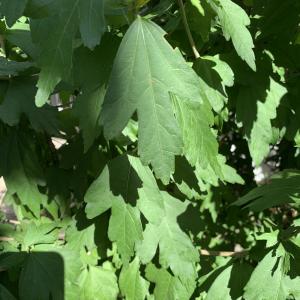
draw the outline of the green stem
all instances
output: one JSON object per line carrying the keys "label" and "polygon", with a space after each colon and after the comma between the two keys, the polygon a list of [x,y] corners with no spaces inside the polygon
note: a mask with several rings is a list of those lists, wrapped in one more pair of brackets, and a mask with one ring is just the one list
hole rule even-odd
{"label": "green stem", "polygon": [[178,5],[179,3],[180,10],[182,17],[183,22],[189,41],[190,44],[193,52],[196,59],[201,57],[195,45],[194,39],[193,38],[188,24],[186,15],[183,2],[182,0],[178,0]]}

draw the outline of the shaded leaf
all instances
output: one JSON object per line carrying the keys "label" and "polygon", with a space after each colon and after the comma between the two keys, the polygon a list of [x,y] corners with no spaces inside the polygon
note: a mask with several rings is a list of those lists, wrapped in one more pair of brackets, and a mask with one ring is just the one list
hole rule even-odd
{"label": "shaded leaf", "polygon": [[101,38],[103,34],[106,29],[105,27],[104,8],[104,0],[81,0],[79,8],[80,22],[80,30],[83,41],[84,44],[91,49],[92,49],[100,43]]}
{"label": "shaded leaf", "polygon": [[[269,145],[273,140],[271,120],[275,118],[280,101],[287,92],[286,88],[271,78],[270,79],[270,83],[266,91],[264,86],[255,85],[241,88],[237,100],[237,119],[243,123],[244,128],[248,141],[250,153],[255,164],[259,165],[269,152]],[[256,112],[256,117],[252,114]]]}
{"label": "shaded leaf", "polygon": [[[73,45],[73,41],[76,30],[76,22],[78,18],[78,4],[79,0],[61,0],[58,7],[59,15],[55,14],[46,18],[40,20],[36,20],[31,23],[31,30],[33,37],[33,42],[37,44],[40,48],[39,65],[41,67],[41,71],[37,85],[38,89],[35,100],[37,106],[42,106],[47,102],[50,95],[62,78],[68,78],[70,75],[72,65]],[[46,35],[48,39],[44,39]]]}
{"label": "shaded leaf", "polygon": [[33,66],[33,63],[25,61],[26,62],[22,62],[10,61],[2,57],[0,57],[0,77],[3,76],[13,76],[17,75],[22,72],[28,69]]}
{"label": "shaded leaf", "polygon": [[26,6],[27,0],[1,0],[0,3],[0,15],[5,17],[8,26],[11,27],[23,14],[24,10]]}
{"label": "shaded leaf", "polygon": [[39,216],[40,206],[43,202],[47,202],[47,196],[39,192],[38,185],[43,185],[43,176],[40,164],[39,165],[38,159],[28,140],[24,140],[24,138],[15,132],[12,132],[4,141],[0,148],[2,158],[4,158],[0,165],[0,171],[1,171],[8,189],[8,194],[13,195],[15,192],[21,200],[21,204],[26,206],[33,212],[35,216]]}
{"label": "shaded leaf", "polygon": [[242,206],[250,208],[255,211],[261,211],[267,208],[288,203],[300,203],[299,199],[300,191],[300,172],[296,170],[285,170],[276,174],[271,177],[270,182],[263,185],[255,188],[235,202],[234,205]]}
{"label": "shaded leaf", "polygon": [[64,264],[63,259],[60,255],[56,253],[38,252],[34,252],[28,254],[26,259],[24,263],[20,277],[19,290],[20,299],[22,300],[35,299],[48,300],[51,296],[55,299],[60,300],[64,300]]}
{"label": "shaded leaf", "polygon": [[30,79],[25,79],[21,78],[23,79],[14,80],[9,83],[8,89],[4,97],[4,101],[0,106],[0,119],[4,122],[11,126],[18,124],[23,114],[27,117],[31,124],[34,129],[38,131],[45,131],[51,134],[57,134],[59,125],[57,112],[55,108],[48,106],[48,105],[38,109],[35,105],[34,100],[35,92],[36,94],[35,82]]}

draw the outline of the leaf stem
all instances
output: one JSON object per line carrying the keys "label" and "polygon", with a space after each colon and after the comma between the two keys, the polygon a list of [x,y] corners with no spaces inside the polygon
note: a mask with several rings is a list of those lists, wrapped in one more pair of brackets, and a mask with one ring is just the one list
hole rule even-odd
{"label": "leaf stem", "polygon": [[189,42],[193,51],[195,58],[200,58],[200,55],[195,45],[195,43],[190,30],[187,19],[185,11],[183,2],[182,0],[178,0],[178,5],[179,3],[180,10],[182,17],[183,22],[185,29],[186,32],[189,40]]}

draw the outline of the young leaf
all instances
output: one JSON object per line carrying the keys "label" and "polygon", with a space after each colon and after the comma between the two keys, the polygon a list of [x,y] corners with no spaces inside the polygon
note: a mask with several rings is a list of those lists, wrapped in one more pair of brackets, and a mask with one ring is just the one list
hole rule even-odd
{"label": "young leaf", "polygon": [[115,241],[123,260],[127,262],[130,257],[134,254],[134,245],[142,239],[142,227],[140,219],[140,213],[138,209],[130,204],[136,202],[137,194],[137,188],[140,187],[140,180],[129,162],[128,157],[124,155],[111,161],[92,185],[87,192],[85,199],[87,203],[86,211],[89,218],[94,217],[102,213],[107,209],[112,208],[112,212],[109,223],[108,235],[111,241]]}

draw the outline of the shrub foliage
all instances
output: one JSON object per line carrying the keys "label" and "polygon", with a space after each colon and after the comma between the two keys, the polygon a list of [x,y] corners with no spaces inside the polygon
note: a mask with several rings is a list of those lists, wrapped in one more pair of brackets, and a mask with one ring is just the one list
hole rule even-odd
{"label": "shrub foliage", "polygon": [[298,216],[300,200],[300,101],[300,2],[295,0],[113,0],[0,0],[0,175],[4,178],[7,189],[1,215],[0,298],[28,300],[110,300],[117,299],[138,300],[233,299],[256,300],[283,300],[300,299],[300,220]]}

